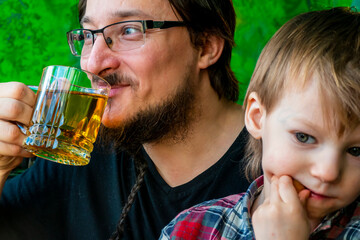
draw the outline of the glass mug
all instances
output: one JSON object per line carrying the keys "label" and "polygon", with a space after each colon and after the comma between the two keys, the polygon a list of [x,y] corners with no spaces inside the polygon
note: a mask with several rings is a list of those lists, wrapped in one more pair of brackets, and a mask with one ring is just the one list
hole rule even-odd
{"label": "glass mug", "polygon": [[30,123],[28,128],[18,125],[27,136],[23,143],[23,147],[28,151],[39,157],[63,164],[80,166],[88,164],[90,160],[90,154],[97,136],[103,114],[111,87],[108,82],[96,75],[89,72],[72,67],[62,66],[49,66],[44,68],[39,87],[37,88],[36,101]]}

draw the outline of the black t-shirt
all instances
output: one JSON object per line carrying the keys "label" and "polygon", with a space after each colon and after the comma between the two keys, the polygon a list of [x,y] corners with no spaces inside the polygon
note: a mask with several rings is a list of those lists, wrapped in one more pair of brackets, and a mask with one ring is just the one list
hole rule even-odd
{"label": "black t-shirt", "polygon": [[[29,239],[78,239],[108,239],[116,227],[123,206],[136,179],[136,172],[134,162],[126,153],[105,152],[95,146],[90,163],[86,166],[81,167],[67,166],[40,159],[36,160],[35,164],[23,174],[7,181],[1,197],[0,214],[0,238],[9,240],[18,239],[24,240]],[[158,239],[162,228],[167,224],[181,211],[203,201],[226,196],[232,194],[246,191],[249,183],[245,178],[242,168],[245,144],[248,132],[244,129],[223,157],[211,167],[191,181],[178,187],[172,188],[162,179],[148,155],[143,149],[144,158],[147,162],[148,168],[143,184],[126,219],[124,239]]]}

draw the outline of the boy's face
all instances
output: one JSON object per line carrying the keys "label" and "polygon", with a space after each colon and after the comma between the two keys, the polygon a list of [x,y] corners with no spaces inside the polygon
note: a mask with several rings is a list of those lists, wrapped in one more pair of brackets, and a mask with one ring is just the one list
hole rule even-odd
{"label": "boy's face", "polygon": [[350,204],[360,195],[360,124],[353,130],[339,137],[335,127],[329,129],[325,123],[328,119],[324,116],[318,90],[315,84],[311,84],[302,91],[290,91],[285,94],[269,114],[264,111],[257,115],[258,127],[256,137],[262,139],[263,149],[262,162],[265,179],[265,196],[269,196],[270,188],[270,180],[273,175],[278,176],[287,175],[300,182],[303,186],[311,191],[306,207],[309,218],[319,220],[328,214]]}

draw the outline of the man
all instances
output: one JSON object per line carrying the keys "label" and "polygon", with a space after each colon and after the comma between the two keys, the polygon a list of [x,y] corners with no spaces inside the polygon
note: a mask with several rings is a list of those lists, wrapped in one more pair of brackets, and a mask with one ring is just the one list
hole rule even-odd
{"label": "man", "polygon": [[[84,167],[65,166],[40,159],[24,174],[5,183],[1,199],[2,213],[0,235],[15,239],[104,239],[111,237],[115,239],[155,239],[159,237],[161,229],[180,211],[202,201],[221,197],[244,190],[249,186],[240,170],[247,133],[243,128],[243,110],[236,103],[238,96],[238,84],[230,68],[230,61],[235,25],[235,14],[231,1],[218,0],[194,1],[156,0],[79,0],[80,21],[83,28],[68,32],[68,41],[73,54],[80,56],[82,68],[107,79],[112,87],[107,107],[102,120],[104,128],[92,154],[90,164]],[[0,132],[5,133],[0,136],[0,172],[2,187],[11,170],[25,157],[31,156],[21,148],[23,137],[13,122],[28,124],[35,98],[29,89],[18,83],[5,83],[0,86]]]}

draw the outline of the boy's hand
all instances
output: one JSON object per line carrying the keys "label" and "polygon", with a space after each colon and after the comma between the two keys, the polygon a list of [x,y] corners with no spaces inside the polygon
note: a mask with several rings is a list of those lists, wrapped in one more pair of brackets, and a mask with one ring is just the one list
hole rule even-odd
{"label": "boy's hand", "polygon": [[252,218],[252,222],[255,234],[256,240],[265,239],[274,239],[278,240],[283,239],[289,240],[308,239],[310,234],[310,224],[306,214],[305,205],[310,193],[308,190],[299,188],[299,194],[293,184],[291,177],[287,176],[282,176],[279,178],[274,176],[271,180],[270,186],[270,194],[258,208],[254,211]]}

